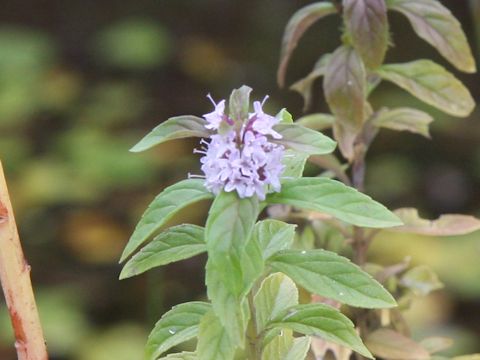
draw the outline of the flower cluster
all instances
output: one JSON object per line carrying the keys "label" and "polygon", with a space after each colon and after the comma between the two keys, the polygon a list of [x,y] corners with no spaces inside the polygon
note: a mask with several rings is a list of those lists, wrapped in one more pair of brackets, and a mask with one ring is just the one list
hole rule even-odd
{"label": "flower cluster", "polygon": [[210,137],[210,143],[202,139],[203,149],[195,151],[204,155],[201,159],[201,168],[205,175],[205,187],[216,194],[223,190],[227,192],[236,191],[241,198],[257,195],[260,200],[264,200],[266,192],[270,187],[275,191],[280,191],[280,177],[284,169],[282,162],[284,147],[271,141],[271,139],[282,139],[281,135],[272,128],[278,123],[278,119],[263,112],[263,103],[254,102],[254,112],[249,114],[247,119],[233,119],[225,114],[225,99],[216,104],[210,97],[215,107],[214,111],[203,116],[206,121],[205,128],[219,132]]}

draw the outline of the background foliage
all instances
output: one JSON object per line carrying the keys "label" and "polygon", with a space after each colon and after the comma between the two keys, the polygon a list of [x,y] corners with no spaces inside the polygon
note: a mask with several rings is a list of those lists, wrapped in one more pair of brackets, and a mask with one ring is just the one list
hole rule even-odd
{"label": "background foliage", "polygon": [[[202,266],[205,260],[196,258],[129,280],[117,281],[120,270],[117,259],[143,209],[161,189],[186,176],[187,171],[198,167],[198,157],[190,154],[196,142],[174,141],[142,154],[128,154],[128,148],[158,123],[177,113],[203,114],[211,109],[205,93],[220,97],[244,82],[254,87],[256,98],[270,93],[269,109],[275,114],[284,105],[298,118],[302,112],[302,99],[293,92],[277,89],[275,75],[284,25],[294,11],[309,1],[240,1],[212,0],[142,1],[123,3],[112,1],[33,1],[29,4],[6,0],[0,16],[0,157],[5,166],[25,252],[32,266],[40,310],[52,359],[96,360],[141,358],[147,333],[159,316],[174,304],[204,297]],[[383,131],[371,149],[366,192],[391,208],[413,206],[420,208],[423,216],[435,217],[441,213],[454,212],[480,215],[480,125],[478,110],[467,119],[454,119],[433,110],[392,85],[382,84],[373,99],[374,104],[409,105],[428,110],[436,119],[431,128],[432,141],[404,133]],[[446,288],[417,303],[408,316],[416,334],[450,335],[457,340],[452,353],[478,353],[480,286],[480,234],[440,239],[386,232],[373,243],[372,259],[388,265],[411,255],[413,264],[428,264],[437,271]],[[288,83],[307,74],[319,53],[331,52],[337,44],[340,20],[331,16],[307,32],[289,66]],[[448,64],[428,45],[417,39],[403,17],[392,13],[388,15],[394,31],[394,47],[388,52],[387,62],[402,62],[425,56],[449,68]],[[476,1],[442,1],[461,22],[477,55],[480,48],[480,11]],[[0,359],[15,359],[4,303],[0,310]],[[200,204],[177,215],[170,223],[204,223],[206,204]],[[456,74],[472,92],[477,102],[480,98],[479,75]],[[326,105],[321,99],[321,86],[314,86],[313,110],[326,112]]]}

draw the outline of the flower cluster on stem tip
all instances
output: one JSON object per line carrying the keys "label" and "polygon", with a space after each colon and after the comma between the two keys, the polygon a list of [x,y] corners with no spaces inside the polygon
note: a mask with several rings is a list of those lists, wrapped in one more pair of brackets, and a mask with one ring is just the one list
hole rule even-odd
{"label": "flower cluster on stem tip", "polygon": [[234,118],[225,113],[225,100],[215,103],[209,94],[210,99],[215,107],[213,112],[203,115],[206,122],[204,127],[216,133],[210,136],[210,141],[202,140],[202,149],[196,149],[195,152],[205,155],[201,158],[201,168],[205,176],[205,187],[217,195],[222,190],[228,192],[236,191],[240,198],[250,197],[256,195],[260,200],[264,200],[267,190],[280,191],[280,177],[285,167],[282,163],[284,152],[284,146],[272,142],[272,139],[282,139],[281,135],[272,128],[280,121],[276,118],[263,112],[263,105],[267,98],[262,102],[254,101],[254,112],[248,114],[244,119]]}

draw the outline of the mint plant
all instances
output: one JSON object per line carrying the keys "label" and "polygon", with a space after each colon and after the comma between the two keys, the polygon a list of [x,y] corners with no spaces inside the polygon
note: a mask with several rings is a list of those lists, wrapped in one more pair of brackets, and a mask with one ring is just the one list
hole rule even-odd
{"label": "mint plant", "polygon": [[[318,78],[323,77],[323,89],[331,114],[316,113],[305,116],[295,122],[315,130],[331,129],[346,163],[331,154],[310,156],[312,162],[327,170],[329,174],[363,192],[366,167],[366,153],[381,128],[399,131],[408,131],[430,138],[429,124],[434,120],[428,113],[409,107],[391,108],[384,106],[374,109],[368,99],[382,81],[392,82],[422,101],[452,116],[465,117],[473,111],[475,104],[467,88],[451,73],[442,66],[426,59],[397,64],[384,64],[388,47],[392,44],[387,14],[389,10],[405,15],[418,36],[436,48],[441,55],[460,71],[471,73],[476,71],[475,61],[460,24],[446,7],[436,0],[334,0],[315,2],[300,9],[290,18],[284,33],[277,79],[281,87],[285,86],[287,66],[298,41],[311,25],[325,16],[336,14],[342,17],[343,23],[340,46],[330,54],[323,54],[306,77],[294,83],[290,88],[303,96],[306,110],[311,106],[313,84]],[[366,229],[359,225],[349,226],[311,212],[291,212],[282,214],[284,219],[298,218],[307,223],[311,236],[310,247],[315,243],[328,249],[332,238],[339,239],[335,251],[343,251],[350,247],[353,261],[373,275],[395,295],[400,307],[381,311],[353,311],[354,321],[369,349],[376,356],[387,359],[425,359],[451,345],[448,339],[425,339],[420,343],[413,341],[401,313],[418,296],[422,296],[442,286],[436,275],[426,265],[409,269],[408,261],[388,267],[367,263],[368,248],[380,230]],[[480,229],[480,221],[472,216],[447,214],[434,221],[422,219],[414,207],[394,211],[405,225],[384,230],[436,236],[463,235]],[[336,359],[348,359],[350,354],[331,347]],[[316,356],[323,358],[328,345],[317,351],[312,347]]]}
{"label": "mint plant", "polygon": [[[280,204],[321,215],[344,225],[377,229],[402,225],[399,218],[382,205],[353,188],[327,177],[301,177],[308,156],[323,156],[332,152],[336,145],[333,140],[317,131],[293,122],[291,115],[284,108],[275,116],[264,113],[262,103],[257,101],[250,107],[250,87],[243,86],[230,94],[227,113],[225,100],[214,103],[214,111],[201,117],[189,115],[171,118],[159,125],[131,149],[135,152],[143,151],[168,140],[189,137],[200,137],[201,168],[204,175],[194,175],[168,187],[156,197],[145,212],[125,248],[121,261],[127,261],[120,275],[121,279],[141,274],[151,269],[207,252],[205,280],[209,302],[195,301],[178,305],[162,316],[149,336],[146,353],[146,359],[189,359],[211,360],[248,359],[253,360],[304,359],[309,355],[312,337],[317,337],[350,349],[366,357],[373,357],[360,338],[352,322],[335,307],[322,302],[310,303],[309,293],[352,307],[366,309],[389,308],[396,306],[395,300],[377,280],[346,258],[322,249],[301,249],[296,242],[295,225],[278,219],[262,219],[263,209]],[[188,224],[177,225],[161,231],[163,225],[182,208],[204,199],[212,200],[205,227]],[[171,348],[197,337],[196,351],[164,355]]]}

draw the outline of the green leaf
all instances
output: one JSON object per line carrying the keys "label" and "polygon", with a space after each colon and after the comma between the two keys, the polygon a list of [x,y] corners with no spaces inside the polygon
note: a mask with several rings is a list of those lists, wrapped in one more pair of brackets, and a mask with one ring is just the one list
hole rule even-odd
{"label": "green leaf", "polygon": [[197,336],[199,324],[202,318],[211,308],[210,304],[202,302],[188,302],[176,306],[162,316],[162,317],[156,324],[149,336],[146,348],[146,357],[150,360],[155,360],[163,353],[173,347],[181,343],[189,340]]}
{"label": "green leaf", "polygon": [[346,46],[340,46],[333,54],[327,66],[323,85],[327,102],[337,121],[349,127],[359,128],[363,124],[365,117],[365,105],[367,85],[365,68],[361,59],[357,53],[353,48]]}
{"label": "green leaf", "polygon": [[447,214],[441,215],[437,220],[428,220],[420,217],[417,209],[413,208],[403,208],[395,210],[395,214],[403,221],[404,225],[399,227],[392,228],[391,231],[394,231],[424,235],[429,236],[452,236],[465,235],[480,230],[480,219],[472,216],[457,214]]}
{"label": "green leaf", "polygon": [[277,74],[277,81],[280,87],[283,87],[285,82],[285,75],[289,60],[293,51],[296,47],[299,40],[306,30],[319,19],[336,12],[335,6],[329,2],[317,2],[306,6],[297,11],[290,19],[283,34],[281,51],[279,68]]}
{"label": "green leaf", "polygon": [[284,330],[279,331],[278,330],[279,334],[274,336],[267,344],[264,348],[262,352],[261,360],[283,360],[286,355],[293,344],[294,338],[292,332],[289,328]]}
{"label": "green leaf", "polygon": [[156,145],[160,144],[169,140],[191,137],[208,137],[210,134],[204,126],[205,124],[205,120],[199,117],[188,115],[170,118],[156,127],[139,142],[129,150],[132,152],[140,152],[151,148]]}
{"label": "green leaf", "polygon": [[444,285],[441,283],[436,273],[429,267],[425,265],[421,265],[411,269],[404,274],[400,280],[400,283],[405,286],[412,290],[415,294],[426,296],[431,292],[438,289],[443,288]]}
{"label": "green leaf", "polygon": [[431,354],[437,353],[438,352],[443,351],[451,347],[454,343],[453,339],[445,337],[427,337],[429,338],[424,338],[420,343],[421,346]]}
{"label": "green leaf", "polygon": [[310,178],[306,177],[298,179],[286,181],[282,184],[282,189],[280,193],[272,193],[267,198],[268,203],[277,203],[290,205],[302,208],[326,213],[348,223],[359,226],[377,228],[396,226],[403,224],[398,218],[386,208],[366,195],[361,193],[354,189],[334,180],[323,178]]}
{"label": "green leaf", "polygon": [[290,149],[285,149],[284,156],[282,160],[282,164],[286,167],[285,168],[281,175],[281,179],[298,178],[302,176],[306,162],[309,156],[309,155],[302,152],[298,152]]}
{"label": "green leaf", "polygon": [[390,9],[398,11],[405,15],[409,20],[418,36],[433,46],[449,61],[460,70],[471,73],[476,71],[475,59],[473,57],[465,35],[458,20],[452,14],[440,1],[434,0],[387,0],[387,5]]}
{"label": "green leaf", "polygon": [[346,258],[340,256],[335,253],[321,249],[317,250],[284,250],[272,256],[269,260],[270,265],[274,270],[283,272],[304,288],[313,293],[353,306],[365,308],[387,308],[396,306],[395,300],[377,281]]}
{"label": "green leaf", "polygon": [[263,331],[268,323],[272,321],[282,312],[292,306],[298,305],[298,290],[294,282],[287,276],[281,273],[276,273],[270,275],[264,279],[259,289],[254,298],[254,302],[256,314],[256,318],[257,330],[259,333]]}
{"label": "green leaf", "polygon": [[251,235],[259,212],[259,202],[256,196],[240,199],[235,192],[221,192],[215,199],[210,209],[205,229],[205,235],[209,258],[220,273],[219,276],[230,291],[234,294],[238,295],[244,292],[242,268],[241,262],[245,247]]}
{"label": "green leaf", "polygon": [[194,225],[185,224],[170,228],[156,237],[147,245],[143,248],[126,263],[120,275],[120,279],[124,279],[130,277],[143,273],[149,269],[192,257],[206,251],[206,247],[204,239],[204,228]]}
{"label": "green leaf", "polygon": [[248,114],[250,102],[250,94],[252,90],[249,86],[243,85],[238,89],[234,89],[230,95],[229,104],[229,111],[230,117],[234,120],[239,121],[243,121],[248,118]]}
{"label": "green leaf", "polygon": [[200,324],[198,337],[197,354],[199,360],[233,360],[235,353],[235,347],[230,340],[230,339],[218,318],[213,312],[210,312],[205,315]]}
{"label": "green leaf", "polygon": [[129,241],[122,255],[121,262],[127,257],[141,244],[145,241],[169,219],[177,212],[187,205],[194,202],[211,198],[214,196],[204,188],[203,180],[190,179],[181,181],[168,187],[157,196],[144,213]]}
{"label": "green leaf", "polygon": [[265,347],[262,353],[261,360],[304,360],[310,347],[311,337],[306,337],[294,338],[290,329],[281,330],[281,333],[273,338]]}
{"label": "green leaf", "polygon": [[296,151],[308,154],[324,154],[333,152],[336,145],[335,141],[324,135],[318,132],[297,124],[279,124],[273,127],[275,131],[282,135],[282,139],[272,139],[272,142],[274,142]]}
{"label": "green leaf", "polygon": [[325,130],[332,127],[335,120],[335,117],[330,114],[314,113],[315,114],[310,114],[302,117],[295,122],[298,124],[304,126],[313,130],[320,131]]}
{"label": "green leaf", "polygon": [[475,103],[468,89],[455,77],[441,66],[429,60],[418,60],[409,63],[384,65],[377,70],[378,74],[384,79],[392,82],[426,103],[435,107],[453,116],[464,117],[469,115],[474,109]]}
{"label": "green leaf", "polygon": [[288,328],[294,331],[307,335],[313,335],[318,336],[324,339],[350,348],[364,356],[373,359],[372,355],[364,345],[357,334],[351,321],[337,310],[329,306],[317,303],[317,304],[298,305],[291,308],[269,325],[271,327]]}
{"label": "green leaf", "polygon": [[288,124],[292,124],[293,122],[293,118],[291,114],[284,108],[282,108],[279,113],[275,116],[279,121],[281,123]]}
{"label": "green leaf", "polygon": [[304,78],[299,80],[289,87],[290,89],[295,91],[299,93],[304,99],[304,106],[303,108],[304,112],[310,108],[312,99],[312,91],[313,85],[316,79],[320,77],[325,75],[327,65],[331,58],[331,54],[323,54],[320,58],[316,63],[312,71]]}
{"label": "green leaf", "polygon": [[178,353],[170,354],[165,357],[160,358],[159,360],[196,360],[198,359],[196,355],[196,353],[192,352],[180,352],[182,353]]}
{"label": "green leaf", "polygon": [[360,55],[368,68],[376,68],[382,64],[388,47],[388,28],[387,9],[384,0],[343,0],[343,10],[345,24],[353,43],[354,47]]}
{"label": "green leaf", "polygon": [[264,259],[268,258],[278,251],[290,248],[293,243],[296,225],[288,224],[279,220],[267,219],[258,222],[255,226],[253,237],[254,241],[258,243],[262,250]]}
{"label": "green leaf", "polygon": [[401,334],[390,329],[382,328],[369,334],[365,340],[365,343],[374,355],[384,358],[395,360],[412,360],[429,359],[430,355],[423,347],[411,339]]}
{"label": "green leaf", "polygon": [[405,107],[406,108],[387,109],[380,111],[378,115],[373,119],[372,124],[376,126],[398,131],[408,131],[422,135],[427,138],[430,138],[429,125],[434,119],[429,114],[419,110]]}
{"label": "green leaf", "polygon": [[207,199],[213,198],[213,195],[205,188],[203,180],[197,179],[187,179],[179,182],[168,187],[159,194],[153,201],[142,216],[127,244],[121,257],[121,263],[129,256],[170,218],[180,210],[192,203]]}
{"label": "green leaf", "polygon": [[212,300],[212,305],[215,313],[218,316],[222,326],[228,335],[232,344],[239,346],[243,344],[245,333],[249,318],[249,313],[245,308],[248,304],[244,297],[233,293],[227,288],[222,278],[219,269],[209,260],[206,267],[206,281],[208,297]]}

